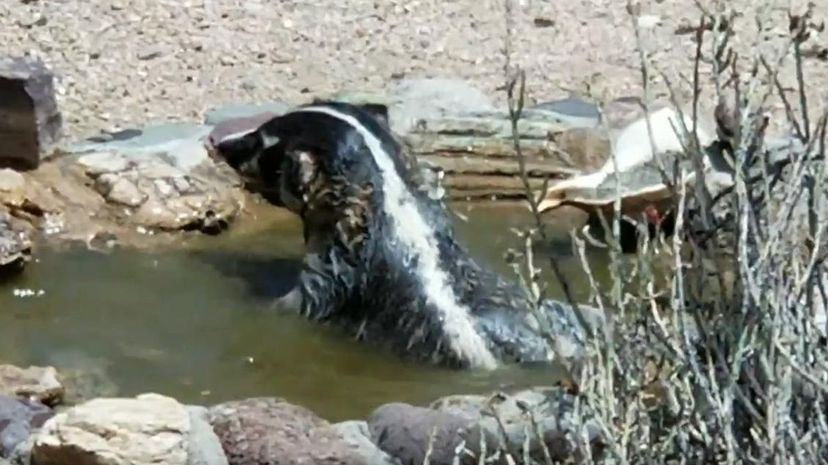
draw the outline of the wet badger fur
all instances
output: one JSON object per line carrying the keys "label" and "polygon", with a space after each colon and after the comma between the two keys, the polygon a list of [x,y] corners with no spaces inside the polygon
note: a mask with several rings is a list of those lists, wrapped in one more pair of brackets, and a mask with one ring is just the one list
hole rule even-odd
{"label": "wet badger fur", "polygon": [[[215,153],[258,190],[278,191],[280,203],[302,218],[306,251],[297,288],[281,300],[311,319],[334,323],[360,339],[390,346],[397,354],[456,368],[492,368],[505,363],[542,362],[553,360],[557,353],[569,358],[582,352],[585,334],[570,306],[551,300],[544,303],[542,312],[531,312],[531,299],[523,289],[475,262],[457,240],[444,204],[430,197],[416,177],[415,169],[382,121],[361,107],[337,102],[314,102],[274,118],[252,131],[220,142]],[[603,317],[597,310],[581,307],[591,326],[600,325]],[[552,334],[545,338],[537,318],[545,318]]]}

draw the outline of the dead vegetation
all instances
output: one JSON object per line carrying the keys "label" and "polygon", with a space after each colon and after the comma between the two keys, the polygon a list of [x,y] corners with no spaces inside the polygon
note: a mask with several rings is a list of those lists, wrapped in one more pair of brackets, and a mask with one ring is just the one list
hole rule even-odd
{"label": "dead vegetation", "polygon": [[[811,84],[803,71],[811,36],[823,29],[812,9],[788,12],[785,24],[773,23],[772,15],[746,18],[729,8],[725,0],[706,7],[700,4],[698,21],[692,30],[697,42],[697,54],[683,79],[675,80],[650,59],[637,20],[641,12],[638,4],[628,3],[628,11],[638,42],[646,115],[653,81],[659,77],[672,90],[674,108],[692,110],[694,122],[700,115],[700,94],[712,91],[718,103],[714,116],[719,140],[710,147],[700,146],[693,127],[675,127],[691,141],[682,155],[696,173],[695,183],[683,185],[680,165],[661,166],[665,182],[671,187],[675,228],[670,237],[642,235],[636,255],[622,255],[619,241],[620,201],[616,202],[614,215],[604,221],[611,262],[611,284],[603,287],[594,279],[584,239],[572,233],[573,247],[591,284],[590,303],[616,315],[612,335],[595,334],[591,342],[592,360],[573,369],[571,391],[578,397],[574,406],[583,420],[599,425],[606,452],[597,458],[578,434],[572,436],[582,463],[642,464],[811,464],[828,462],[828,379],[826,234],[828,219],[825,149],[827,113],[813,114],[805,92]],[[529,205],[537,222],[522,233],[522,280],[539,301],[546,296],[532,244],[549,240],[537,207],[536,192],[523,175]],[[757,45],[749,56],[740,56],[729,45],[738,21],[752,22],[759,31],[777,27],[788,31],[785,45],[773,53]],[[525,78],[521,70],[512,68],[507,60],[509,106],[515,132],[523,106]],[[570,303],[577,307],[564,276],[552,258],[551,268]],[[770,121],[768,108],[774,100],[784,103],[786,121]],[[790,136],[774,139],[767,134],[771,123],[788,128]],[[505,450],[506,463],[536,463]],[[692,103],[679,102],[683,86],[691,86]],[[518,137],[514,137],[521,173],[526,173]],[[717,158],[718,170],[705,169],[705,157]],[[703,66],[713,70],[710,82],[700,78]],[[547,455],[537,463],[556,463]],[[793,82],[784,82],[782,76],[793,76]]]}

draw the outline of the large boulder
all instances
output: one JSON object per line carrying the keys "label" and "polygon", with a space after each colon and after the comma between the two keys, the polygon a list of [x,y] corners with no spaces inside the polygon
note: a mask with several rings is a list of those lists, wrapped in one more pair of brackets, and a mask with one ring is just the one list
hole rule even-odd
{"label": "large boulder", "polygon": [[38,59],[30,57],[0,57],[0,165],[11,165],[28,169],[36,168],[39,164],[50,152],[60,137],[62,128],[62,117],[58,109],[55,93],[53,73]]}
{"label": "large boulder", "polygon": [[64,388],[58,377],[57,371],[52,367],[31,366],[23,368],[12,365],[0,365],[0,395],[29,399],[51,406],[60,403],[64,394]]}
{"label": "large boulder", "polygon": [[188,465],[189,448],[188,443],[192,428],[190,415],[185,407],[173,399],[155,394],[144,394],[133,398],[98,398],[59,413],[47,421],[35,437],[31,455],[33,463],[40,465],[145,465],[163,463],[169,465]]}
{"label": "large boulder", "polygon": [[52,410],[38,402],[26,400],[0,395],[0,458],[10,458],[18,447],[26,442],[32,432],[43,425],[43,423],[53,415]]}
{"label": "large boulder", "polygon": [[230,465],[268,465],[309,463],[316,464],[381,465],[390,463],[388,457],[370,446],[370,441],[359,440],[359,429],[355,432],[352,425],[333,427],[308,409],[291,404],[279,398],[251,398],[216,405],[211,410],[211,423],[222,444]]}

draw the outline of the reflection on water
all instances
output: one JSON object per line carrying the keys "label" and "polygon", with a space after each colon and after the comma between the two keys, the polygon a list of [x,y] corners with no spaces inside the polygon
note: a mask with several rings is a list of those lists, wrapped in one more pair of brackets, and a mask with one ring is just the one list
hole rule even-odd
{"label": "reflection on water", "polygon": [[[168,394],[185,402],[207,404],[248,396],[279,396],[306,406],[332,420],[364,416],[383,402],[400,401],[422,404],[446,394],[486,392],[494,388],[551,383],[557,374],[549,369],[505,368],[494,373],[458,372],[408,363],[296,316],[273,313],[268,307],[273,298],[285,292],[293,284],[302,250],[301,231],[293,222],[252,234],[199,238],[195,249],[161,253],[121,250],[108,254],[79,250],[58,252],[41,249],[39,259],[20,277],[0,287],[0,362],[20,364],[52,364],[61,369],[77,368],[102,372],[119,387],[118,395],[130,395],[150,391]],[[457,208],[469,221],[457,220],[458,230],[474,255],[484,262],[509,273],[501,257],[506,248],[518,244],[509,228],[524,225],[528,219],[521,209]],[[559,255],[579,295],[585,295],[583,278],[566,245],[552,248]],[[44,290],[43,295],[25,298],[15,297],[14,289]]]}

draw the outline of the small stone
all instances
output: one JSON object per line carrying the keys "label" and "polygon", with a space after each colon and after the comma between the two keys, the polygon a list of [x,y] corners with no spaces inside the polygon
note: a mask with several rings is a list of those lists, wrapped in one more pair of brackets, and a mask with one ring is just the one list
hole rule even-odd
{"label": "small stone", "polygon": [[4,395],[35,400],[47,405],[54,405],[61,402],[64,392],[64,387],[58,379],[57,371],[52,367],[31,366],[25,369],[11,365],[0,365],[0,395]]}
{"label": "small stone", "polygon": [[96,176],[106,173],[116,173],[127,170],[130,165],[129,160],[122,155],[115,152],[100,152],[82,156],[78,159],[78,163],[86,168],[87,175]]}
{"label": "small stone", "polygon": [[163,49],[159,47],[149,47],[151,48],[144,49],[136,55],[139,60],[145,61],[160,57],[163,53]]}
{"label": "small stone", "polygon": [[2,201],[4,195],[20,192],[25,188],[25,179],[22,174],[8,168],[5,168],[0,170],[0,201]]}
{"label": "small stone", "polygon": [[637,18],[637,23],[640,28],[645,29],[652,29],[661,24],[662,22],[661,17],[654,15],[642,15]]}
{"label": "small stone", "polygon": [[98,398],[59,413],[47,421],[35,437],[31,460],[39,465],[148,465],[162,463],[169,465],[186,465],[188,453],[187,441],[191,428],[189,415],[186,409],[174,399],[156,394],[144,394],[134,398]]}
{"label": "small stone", "polygon": [[7,164],[26,169],[34,169],[46,158],[61,136],[62,130],[62,117],[58,109],[55,93],[53,74],[41,60],[25,57],[0,58],[0,163]]}
{"label": "small stone", "polygon": [[114,174],[106,174],[99,177],[96,185],[100,186],[100,191],[106,198],[110,202],[127,206],[132,208],[136,208],[143,204],[146,200],[147,196],[141,192],[134,182],[124,177]]}

